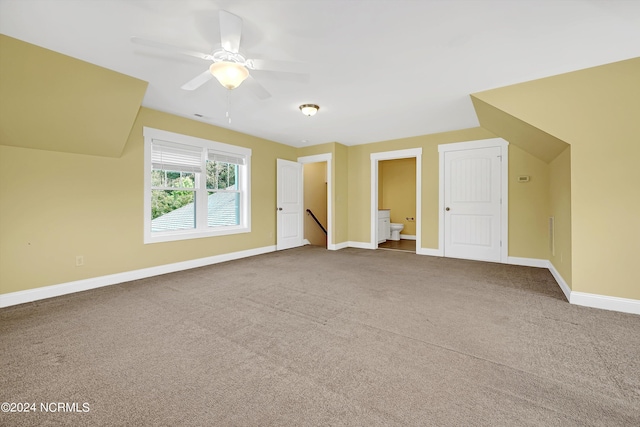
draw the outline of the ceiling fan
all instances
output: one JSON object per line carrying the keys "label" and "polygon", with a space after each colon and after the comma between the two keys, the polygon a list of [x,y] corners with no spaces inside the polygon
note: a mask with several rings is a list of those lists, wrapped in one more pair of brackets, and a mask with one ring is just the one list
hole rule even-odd
{"label": "ceiling fan", "polygon": [[185,90],[195,90],[214,77],[225,87],[230,90],[235,89],[243,83],[260,99],[266,99],[272,95],[259,83],[254,79],[249,70],[254,71],[271,71],[291,73],[306,74],[305,64],[294,62],[257,59],[248,58],[239,51],[240,45],[243,21],[237,16],[222,9],[219,13],[220,27],[221,47],[215,49],[209,54],[195,51],[163,43],[136,37],[130,38],[133,43],[195,57],[213,62],[205,71],[180,87]]}

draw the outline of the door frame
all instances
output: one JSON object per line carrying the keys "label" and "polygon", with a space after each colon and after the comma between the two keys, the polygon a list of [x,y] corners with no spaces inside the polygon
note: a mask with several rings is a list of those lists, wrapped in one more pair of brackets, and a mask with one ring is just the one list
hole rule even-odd
{"label": "door frame", "polygon": [[378,176],[379,161],[400,159],[407,158],[416,158],[416,254],[421,254],[422,247],[421,243],[422,235],[421,227],[422,217],[421,211],[422,203],[422,193],[421,189],[422,177],[422,148],[409,149],[383,152],[370,153],[371,169],[371,192],[370,219],[371,223],[370,228],[370,238],[369,249],[375,249],[378,247],[377,238],[378,197]]}
{"label": "door frame", "polygon": [[500,263],[507,263],[508,259],[508,148],[509,142],[501,138],[490,139],[438,145],[439,157],[439,256],[445,256],[445,232],[444,219],[445,177],[444,173],[445,169],[445,153],[455,151],[468,150],[484,148],[497,147],[501,148],[501,203],[501,242]]}
{"label": "door frame", "polygon": [[[332,198],[333,179],[332,170],[332,153],[325,153],[322,154],[306,156],[297,158],[298,163],[304,164],[326,162],[327,192],[327,250],[335,250],[339,249],[333,244],[333,221]],[[304,175],[303,173],[302,184],[304,193]],[[303,201],[304,199],[304,194],[303,195]]]}

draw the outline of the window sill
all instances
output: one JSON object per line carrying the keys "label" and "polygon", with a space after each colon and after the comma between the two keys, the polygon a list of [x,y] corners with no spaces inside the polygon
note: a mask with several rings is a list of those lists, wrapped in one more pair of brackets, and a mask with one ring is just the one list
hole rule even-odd
{"label": "window sill", "polygon": [[247,233],[251,232],[251,227],[235,226],[231,226],[229,227],[222,227],[206,231],[188,230],[175,231],[171,232],[146,233],[144,237],[144,244],[148,244],[195,239],[229,235]]}

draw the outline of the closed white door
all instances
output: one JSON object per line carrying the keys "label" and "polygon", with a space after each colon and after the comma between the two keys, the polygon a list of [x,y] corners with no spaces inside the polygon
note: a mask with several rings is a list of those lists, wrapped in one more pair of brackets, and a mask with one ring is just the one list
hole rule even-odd
{"label": "closed white door", "polygon": [[277,250],[281,250],[295,247],[302,246],[303,242],[303,209],[302,164],[277,158]]}
{"label": "closed white door", "polygon": [[444,225],[445,231],[444,256],[449,257],[501,262],[501,202],[502,198],[501,173],[502,152],[500,147],[483,148],[445,152],[444,157]]}

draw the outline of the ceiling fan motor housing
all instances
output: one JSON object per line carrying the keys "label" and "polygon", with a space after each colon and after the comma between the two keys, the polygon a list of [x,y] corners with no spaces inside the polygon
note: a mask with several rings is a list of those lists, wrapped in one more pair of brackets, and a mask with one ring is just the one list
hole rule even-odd
{"label": "ceiling fan motor housing", "polygon": [[232,62],[240,64],[252,68],[246,58],[242,54],[238,53],[230,52],[226,50],[221,48],[216,50],[212,53],[213,61],[216,62]]}

